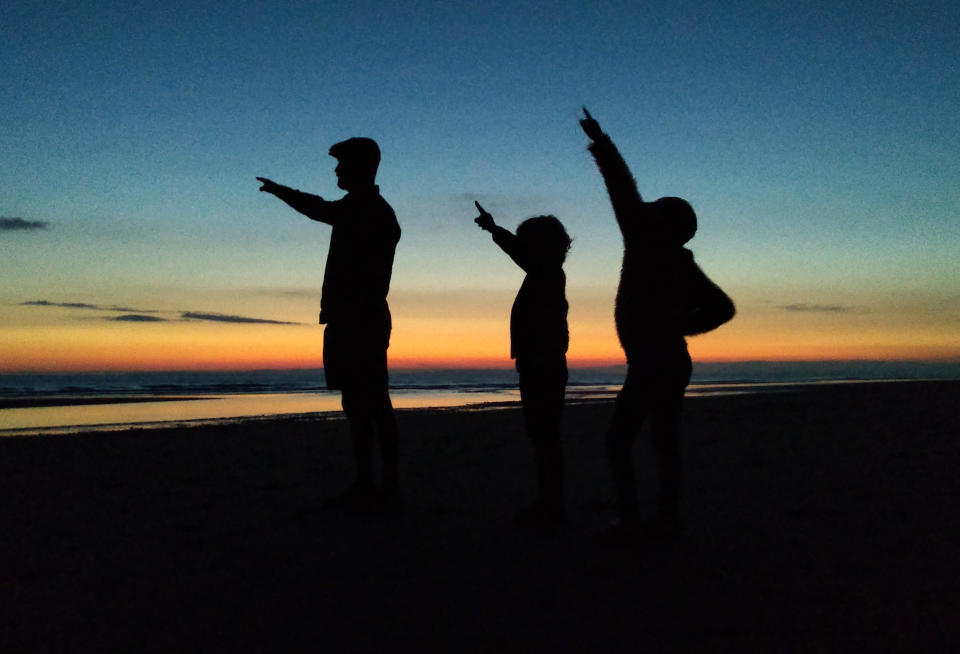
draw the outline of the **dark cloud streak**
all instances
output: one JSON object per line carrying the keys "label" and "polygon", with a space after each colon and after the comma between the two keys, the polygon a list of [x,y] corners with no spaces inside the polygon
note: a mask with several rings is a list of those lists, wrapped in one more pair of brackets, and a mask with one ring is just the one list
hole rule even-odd
{"label": "dark cloud streak", "polygon": [[42,230],[47,228],[49,224],[45,221],[30,221],[17,217],[0,217],[0,231],[19,231]]}
{"label": "dark cloud streak", "polygon": [[209,321],[214,322],[248,324],[298,325],[299,323],[264,319],[233,315],[196,312],[189,311],[181,313],[181,319],[186,320]]}
{"label": "dark cloud streak", "polygon": [[116,312],[122,315],[104,317],[103,320],[125,322],[165,322],[200,321],[239,324],[299,325],[304,323],[292,322],[208,312],[188,311],[173,312],[180,315],[175,318],[166,318],[155,315],[144,314],[159,314],[159,310],[151,310],[77,302],[54,302],[47,300],[22,301],[21,306],[51,307],[104,312]]}
{"label": "dark cloud streak", "polygon": [[778,308],[789,311],[804,312],[848,312],[852,310],[852,307],[839,305],[824,305],[801,303],[793,303],[795,304],[782,305]]}
{"label": "dark cloud streak", "polygon": [[33,306],[52,307],[82,309],[98,311],[106,311],[145,314],[157,313],[157,310],[149,309],[142,309],[118,306],[110,306],[73,302],[53,302],[46,300],[35,300],[20,303],[23,306]]}
{"label": "dark cloud streak", "polygon": [[167,319],[151,315],[129,314],[123,314],[123,315],[106,318],[106,320],[124,322],[169,322]]}

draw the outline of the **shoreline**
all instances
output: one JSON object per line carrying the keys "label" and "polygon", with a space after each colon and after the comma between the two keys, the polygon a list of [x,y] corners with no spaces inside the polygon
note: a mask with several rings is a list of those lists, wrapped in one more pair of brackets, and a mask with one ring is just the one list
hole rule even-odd
{"label": "shoreline", "polygon": [[[320,648],[330,652],[406,648],[466,651],[779,651],[949,651],[960,637],[960,565],[955,548],[960,539],[960,409],[960,381],[810,387],[792,392],[699,397],[687,402],[684,418],[685,493],[682,534],[673,539],[621,549],[601,546],[594,537],[615,515],[602,439],[613,408],[609,400],[569,404],[563,421],[570,526],[551,534],[516,529],[510,516],[533,495],[533,461],[518,405],[476,411],[423,409],[398,411],[404,512],[395,515],[351,516],[320,510],[321,501],[350,483],[353,464],[344,420],[283,419],[162,429],[85,433],[82,438],[0,438],[0,528],[13,537],[0,540],[0,595],[8,599],[0,625],[0,651],[58,651],[83,642],[101,651],[295,651]],[[635,455],[642,505],[651,508],[655,486],[649,442],[641,432]]]}
{"label": "shoreline", "polygon": [[[280,392],[192,393],[113,393],[101,395],[0,397],[0,438],[17,436],[71,434],[100,431],[123,431],[129,429],[160,429],[218,424],[236,424],[241,422],[300,417],[307,419],[315,416],[341,413],[339,392],[321,391]],[[440,408],[470,410],[519,404],[519,391],[515,388],[488,390],[395,388],[390,390],[396,410]],[[747,382],[696,382],[687,387],[687,399],[711,396],[789,392],[818,387],[908,383],[923,383],[949,380],[919,379],[880,379],[874,380],[839,379],[835,380]],[[620,386],[610,385],[582,384],[567,387],[567,405],[595,401],[610,401],[616,397]],[[187,403],[183,412],[177,410],[180,402]]]}

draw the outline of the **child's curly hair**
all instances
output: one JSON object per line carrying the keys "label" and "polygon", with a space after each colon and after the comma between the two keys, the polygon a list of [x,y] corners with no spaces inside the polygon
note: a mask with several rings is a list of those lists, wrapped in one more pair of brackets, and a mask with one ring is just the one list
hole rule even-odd
{"label": "child's curly hair", "polygon": [[542,215],[529,218],[520,223],[515,234],[528,250],[532,254],[546,262],[555,262],[560,265],[565,261],[566,255],[570,249],[572,241],[561,222],[554,215]]}

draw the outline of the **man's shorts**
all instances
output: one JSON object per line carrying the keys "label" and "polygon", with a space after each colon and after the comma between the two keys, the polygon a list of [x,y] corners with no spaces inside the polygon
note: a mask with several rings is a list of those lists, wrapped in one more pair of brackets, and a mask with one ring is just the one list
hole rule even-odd
{"label": "man's shorts", "polygon": [[389,341],[390,327],[381,325],[327,324],[324,330],[323,363],[327,388],[331,390],[373,390],[386,389],[388,385],[387,352]]}

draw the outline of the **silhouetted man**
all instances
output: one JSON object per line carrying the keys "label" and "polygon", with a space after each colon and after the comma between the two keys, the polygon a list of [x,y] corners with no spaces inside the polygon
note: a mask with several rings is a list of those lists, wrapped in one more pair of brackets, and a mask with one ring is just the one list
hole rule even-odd
{"label": "silhouetted man", "polygon": [[[323,361],[327,387],[342,392],[342,406],[349,423],[358,476],[355,485],[339,496],[328,501],[327,506],[364,510],[393,505],[398,501],[398,457],[397,428],[388,389],[387,351],[391,330],[391,317],[387,300],[395,250],[401,231],[392,208],[380,194],[375,179],[381,154],[376,143],[368,138],[352,138],[332,146],[328,153],[339,161],[335,169],[339,187],[348,192],[342,199],[331,201],[281,185],[260,176],[261,191],[271,193],[311,219],[331,225],[332,230],[323,283],[319,322],[326,325],[324,332]],[[379,440],[383,468],[381,492],[377,494],[373,479],[373,441]]]}
{"label": "silhouetted man", "polygon": [[[681,485],[681,460],[678,423],[684,393],[692,371],[685,336],[707,332],[730,320],[735,312],[733,301],[696,266],[691,252],[682,246],[696,233],[697,221],[694,211],[684,199],[668,197],[645,203],[625,162],[610,139],[584,107],[585,118],[579,122],[592,142],[589,147],[603,176],[624,242],[624,254],[615,307],[616,330],[627,359],[628,373],[617,399],[613,421],[607,437],[607,448],[617,492],[621,522],[609,532],[614,539],[669,533],[676,528]],[[653,520],[641,521],[630,452],[637,432],[649,416],[659,479],[658,513]]]}

